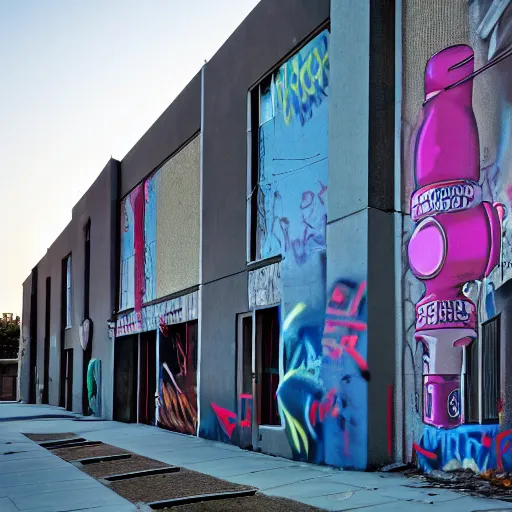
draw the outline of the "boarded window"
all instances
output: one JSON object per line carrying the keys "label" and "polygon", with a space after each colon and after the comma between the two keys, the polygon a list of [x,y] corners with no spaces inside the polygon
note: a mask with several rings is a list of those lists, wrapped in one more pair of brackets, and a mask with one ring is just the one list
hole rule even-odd
{"label": "boarded window", "polygon": [[500,318],[499,316],[482,325],[482,405],[483,421],[494,421],[498,419],[498,403],[500,396]]}

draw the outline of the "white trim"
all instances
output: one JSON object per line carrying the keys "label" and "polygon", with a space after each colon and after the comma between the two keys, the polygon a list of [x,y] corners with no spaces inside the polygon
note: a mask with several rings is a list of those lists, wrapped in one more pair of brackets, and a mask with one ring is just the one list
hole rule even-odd
{"label": "white trim", "polygon": [[402,101],[403,97],[402,86],[403,59],[402,50],[402,23],[403,11],[402,0],[395,0],[395,80],[394,163],[394,227],[395,300],[395,382],[393,391],[394,397],[394,416],[393,421],[394,429],[393,444],[394,460],[399,461],[405,461],[404,444],[405,440],[404,417],[404,403],[405,399],[403,371],[403,350],[404,336],[403,313],[402,272],[403,261],[402,252],[403,219],[402,210],[402,142]]}
{"label": "white trim", "polygon": [[[113,420],[114,412],[114,390],[115,382],[114,384],[115,374],[115,344],[117,340],[115,333],[115,328],[114,333],[113,341],[111,344],[111,349],[110,374],[112,379],[110,389],[111,395],[110,406],[110,410],[108,411],[108,415],[105,415],[105,409],[102,410],[102,416],[106,416],[106,420]],[[105,386],[103,384],[102,388],[105,390]],[[101,391],[104,393],[107,391]]]}
{"label": "white trim", "polygon": [[[160,371],[160,327],[156,331],[156,339],[155,343],[156,347],[156,389],[155,393],[159,394],[160,390],[159,391]],[[155,405],[155,426],[159,420],[159,406]],[[156,403],[155,395],[153,399]]]}
{"label": "white trim", "polygon": [[259,437],[258,412],[257,387],[258,385],[254,377],[258,378],[256,355],[256,310],[252,310],[252,315],[252,370],[252,393],[253,397],[251,423],[251,438],[254,451],[259,447]]}
{"label": "white trim", "polygon": [[483,402],[482,398],[483,394],[483,370],[482,329],[482,324],[479,320],[480,316],[480,310],[481,306],[486,303],[482,299],[482,291],[484,288],[484,281],[480,281],[478,289],[478,295],[477,310],[476,314],[477,318],[477,338],[473,343],[477,342],[478,352],[478,394],[479,398],[478,403],[478,423],[482,425],[483,419]]}
{"label": "white trim", "polygon": [[202,343],[202,293],[203,271],[203,205],[204,183],[204,85],[205,79],[204,75],[206,62],[201,69],[201,88],[200,142],[200,229],[199,252],[199,289],[197,293],[197,319],[198,323],[197,332],[197,364],[196,375],[197,397],[197,429],[196,434],[199,438],[201,415],[201,405],[200,401],[201,393],[201,365]]}
{"label": "white trim", "polygon": [[252,123],[251,98],[252,91],[248,91],[247,96],[247,151],[246,174],[246,261],[251,263],[251,241],[252,211],[251,204],[252,206],[252,132],[251,127]]}
{"label": "white trim", "polygon": [[[241,313],[237,315],[237,340],[236,367],[235,371],[236,377],[236,390],[237,412],[237,416],[239,423],[242,419],[241,400],[240,396],[243,392],[243,382],[244,378],[243,371],[244,364],[243,366],[244,355],[243,351],[244,345],[244,335],[243,324],[244,319],[253,317],[252,312],[245,313]],[[254,326],[251,322],[251,337]],[[251,365],[251,372],[252,370],[252,363]]]}

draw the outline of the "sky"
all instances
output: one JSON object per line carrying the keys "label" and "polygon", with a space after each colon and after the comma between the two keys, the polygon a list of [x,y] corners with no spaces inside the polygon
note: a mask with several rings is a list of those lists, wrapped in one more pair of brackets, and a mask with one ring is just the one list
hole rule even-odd
{"label": "sky", "polygon": [[0,257],[0,311],[21,314],[22,284],[53,242],[71,219],[71,210],[93,182],[111,157],[121,160],[158,117],[257,4],[258,0],[88,0],[0,0],[0,218],[3,224]]}

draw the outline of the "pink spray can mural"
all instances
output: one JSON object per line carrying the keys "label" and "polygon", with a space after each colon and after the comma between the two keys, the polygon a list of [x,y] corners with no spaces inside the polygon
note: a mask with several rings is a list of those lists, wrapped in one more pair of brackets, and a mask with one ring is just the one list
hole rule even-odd
{"label": "pink spray can mural", "polygon": [[483,201],[480,180],[479,136],[472,105],[473,80],[463,80],[474,72],[473,50],[468,45],[456,45],[438,52],[427,63],[425,74],[425,96],[415,148],[415,170],[416,189],[411,198],[411,216],[416,225],[408,247],[410,267],[415,276],[425,284],[425,293],[416,306],[416,321],[415,338],[423,347],[423,422],[438,428],[452,428],[464,423],[461,393],[462,347],[471,344],[477,337],[477,307],[463,292],[465,284],[488,276],[498,263],[500,257],[502,206]]}

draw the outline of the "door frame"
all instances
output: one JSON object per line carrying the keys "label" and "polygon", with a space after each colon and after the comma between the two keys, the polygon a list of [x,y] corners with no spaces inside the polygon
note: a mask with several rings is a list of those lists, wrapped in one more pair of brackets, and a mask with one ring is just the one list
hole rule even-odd
{"label": "door frame", "polygon": [[[236,390],[237,412],[237,417],[238,423],[243,420],[242,411],[242,401],[241,396],[243,392],[243,355],[244,343],[243,320],[250,317],[252,322],[251,337],[251,360],[252,362],[253,349],[253,340],[252,340],[254,328],[254,316],[253,312],[237,313],[237,352],[236,350],[237,358],[236,363],[237,367],[236,378]],[[251,364],[251,380],[254,380],[252,363]],[[251,418],[254,415],[252,411]],[[254,402],[254,396],[253,398],[253,404]]]}

